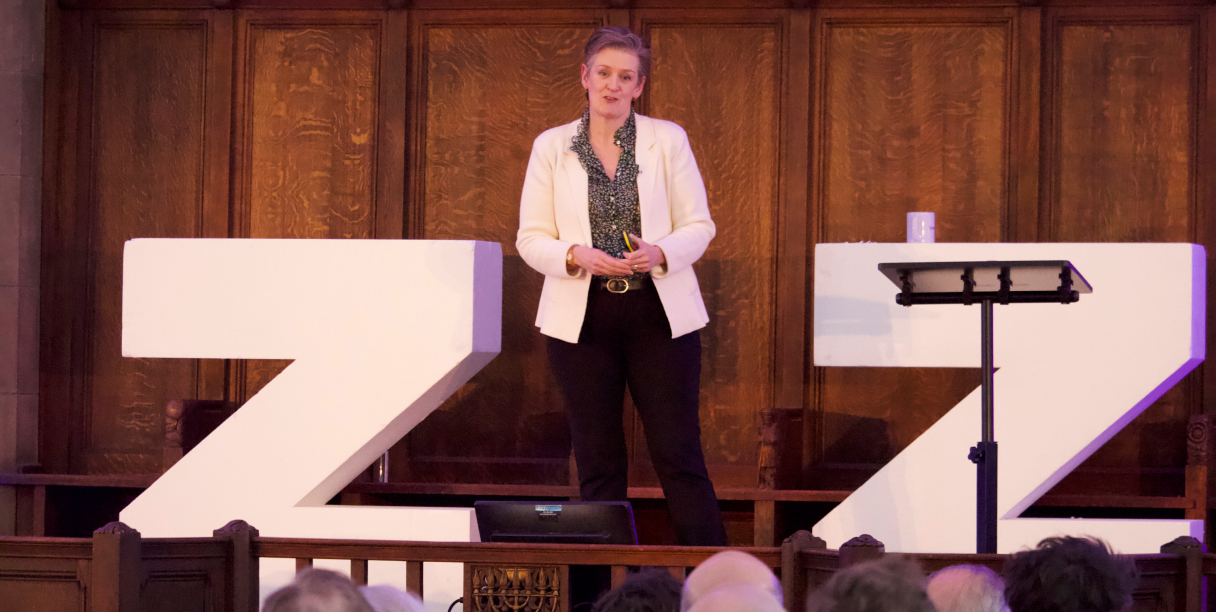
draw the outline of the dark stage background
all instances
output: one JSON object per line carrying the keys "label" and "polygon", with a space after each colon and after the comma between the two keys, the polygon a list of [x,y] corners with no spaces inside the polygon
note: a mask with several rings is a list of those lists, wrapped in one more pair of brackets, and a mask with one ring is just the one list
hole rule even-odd
{"label": "dark stage background", "polygon": [[[546,1],[204,0],[65,0],[50,7],[47,43],[39,461],[45,472],[104,475],[161,472],[165,402],[175,398],[246,400],[287,362],[125,359],[120,356],[121,257],[124,240],[137,237],[220,237],[478,239],[504,244],[503,353],[391,452],[392,481],[514,485],[567,485],[572,482],[568,433],[533,320],[542,280],[514,251],[519,195],[532,139],[544,129],[576,118],[585,103],[577,77],[582,45],[594,26],[627,24],[650,40],[656,61],[638,112],[678,122],[689,132],[720,234],[696,268],[713,322],[704,333],[702,416],[709,469],[718,488],[847,490],[858,485],[980,383],[978,370],[815,368],[810,356],[814,243],[904,240],[904,212],[935,211],[939,242],[1125,241],[1214,243],[1213,75],[1215,7],[1199,2],[881,2],[777,2],[716,0],[591,4],[560,8]],[[1150,506],[1151,498],[1184,495],[1187,424],[1191,416],[1214,412],[1213,368],[1200,367],[1051,492],[1071,505]],[[632,485],[657,486],[636,417],[628,414]]]}

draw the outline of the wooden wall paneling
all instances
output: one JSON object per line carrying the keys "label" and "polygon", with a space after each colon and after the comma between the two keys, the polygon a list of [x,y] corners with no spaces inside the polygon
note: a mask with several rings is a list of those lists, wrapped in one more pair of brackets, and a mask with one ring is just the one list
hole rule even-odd
{"label": "wooden wall paneling", "polygon": [[805,404],[805,384],[810,330],[807,324],[808,305],[812,287],[808,285],[808,222],[809,134],[811,87],[811,11],[795,10],[789,13],[789,34],[785,42],[784,85],[781,95],[782,118],[780,218],[777,229],[778,268],[776,328],[774,359],[774,407],[802,410]]}
{"label": "wooden wall paneling", "polygon": [[199,384],[197,360],[126,359],[121,356],[122,250],[126,239],[138,237],[198,237],[204,234],[206,179],[206,143],[208,14],[179,15],[168,21],[160,16],[137,14],[95,15],[94,25],[92,187],[88,204],[92,231],[89,257],[90,285],[88,394],[84,398],[91,411],[87,471],[91,473],[153,472],[160,470],[164,405],[171,399],[196,396]]}
{"label": "wooden wall paneling", "polygon": [[390,10],[385,13],[384,33],[380,41],[381,68],[379,72],[379,103],[378,107],[376,199],[374,237],[386,239],[402,239],[405,235],[405,212],[408,206],[405,189],[407,168],[405,155],[408,136],[407,110],[408,82],[408,12],[401,10]]}
{"label": "wooden wall paneling", "polygon": [[77,293],[84,283],[81,267],[73,263],[83,260],[83,241],[76,238],[81,224],[76,219],[77,184],[79,180],[78,143],[81,136],[79,101],[83,59],[86,53],[81,11],[60,11],[54,3],[48,10],[46,65],[44,87],[44,151],[40,282],[39,423],[39,463],[43,470],[62,473],[77,470],[72,457],[79,457],[80,433],[72,401],[74,384],[78,379],[71,349],[73,337],[79,337],[77,310],[70,306],[82,302]]}
{"label": "wooden wall paneling", "polygon": [[207,104],[228,98],[222,91],[208,99],[208,47],[221,35],[206,12],[112,13],[85,12],[65,19],[67,44],[80,54],[63,56],[65,111],[58,119],[66,128],[58,160],[72,159],[44,215],[44,279],[51,300],[44,300],[43,389],[57,387],[43,399],[42,441],[63,435],[69,441],[49,444],[43,453],[48,469],[100,473],[159,471],[163,405],[169,398],[194,397],[199,391],[199,364],[192,360],[140,360],[123,358],[120,351],[122,250],[125,240],[136,237],[194,237],[203,235],[203,221],[224,216],[224,189],[208,179],[207,165],[219,159],[207,139]]}
{"label": "wooden wall paneling", "polygon": [[[227,238],[232,235],[230,229],[233,71],[233,11],[209,11],[205,94],[204,151],[204,192],[199,237],[210,238]],[[198,384],[196,399],[224,400],[228,398],[228,380],[231,361],[218,359],[198,359]]]}
{"label": "wooden wall paneling", "polygon": [[503,338],[501,354],[415,429],[397,449],[409,459],[400,478],[421,482],[469,482],[563,484],[570,482],[569,435],[562,403],[550,375],[544,338],[533,325],[543,277],[525,264],[515,249],[520,193],[533,141],[543,130],[578,119],[587,101],[578,79],[582,50],[589,33],[614,17],[609,10],[520,12],[413,11],[411,37],[412,138],[410,173],[409,238],[500,241],[504,255]]}
{"label": "wooden wall paneling", "polygon": [[[236,74],[233,224],[234,236],[256,238],[371,238],[378,235],[377,176],[381,176],[384,193],[391,195],[395,179],[379,175],[377,164],[382,158],[393,163],[398,154],[381,150],[380,92],[385,88],[399,93],[399,85],[382,84],[384,51],[387,11],[244,11],[236,15],[237,70]],[[243,360],[235,362],[230,394],[236,401],[246,401],[289,364],[288,360]],[[396,225],[394,212],[384,212],[383,220]],[[386,236],[397,236],[396,226],[384,229]],[[395,140],[391,134],[385,146],[391,149]]]}
{"label": "wooden wall paneling", "polygon": [[[1201,34],[1199,77],[1200,108],[1196,111],[1196,129],[1198,148],[1197,166],[1200,170],[1197,186],[1200,202],[1216,202],[1216,178],[1211,169],[1216,167],[1216,6],[1209,6],[1206,12]],[[1212,271],[1216,269],[1216,217],[1207,206],[1199,205],[1197,209],[1197,225],[1201,234],[1199,239],[1207,251],[1208,263],[1207,304],[1216,304],[1216,283],[1212,279]],[[1203,380],[1201,398],[1201,406],[1205,414],[1216,414],[1216,368],[1203,366]],[[1212,345],[1211,338],[1216,332],[1216,312],[1209,307],[1207,325],[1209,337],[1208,346]],[[1209,474],[1216,473],[1210,469]]]}
{"label": "wooden wall paneling", "polygon": [[1042,9],[1038,7],[1019,7],[1016,19],[1017,52],[1016,65],[1017,83],[1016,104],[1008,115],[1009,127],[1014,139],[1009,180],[1009,198],[1005,242],[1034,242],[1038,240],[1040,158],[1041,104],[1041,48]]}
{"label": "wooden wall paneling", "polygon": [[94,223],[89,213],[92,183],[93,114],[92,109],[94,95],[95,29],[90,13],[84,13],[79,18],[80,38],[80,51],[77,82],[79,101],[76,120],[77,140],[74,158],[76,176],[73,185],[72,200],[63,203],[71,209],[70,218],[73,243],[72,259],[61,263],[74,267],[73,280],[79,283],[71,292],[75,308],[70,320],[72,336],[66,348],[70,364],[69,397],[69,427],[73,429],[69,458],[71,472],[88,472],[87,453],[91,437],[91,407],[87,405],[89,363],[86,344],[82,341],[89,333],[89,319],[86,309],[89,304],[89,286],[92,280],[89,261],[92,257],[89,248]]}
{"label": "wooden wall paneling", "polygon": [[[905,241],[905,212],[917,210],[936,211],[938,241],[1000,241],[1009,236],[1011,174],[1017,136],[1010,117],[1019,103],[1017,8],[919,9],[818,10],[817,14],[815,139],[812,154],[813,242]],[[903,368],[814,368],[810,432],[816,436],[808,445],[811,488],[848,488],[857,486],[979,384],[978,370]]]}
{"label": "wooden wall paneling", "polygon": [[[788,138],[799,138],[798,108],[805,115],[805,102],[787,103],[798,91],[782,96],[787,87],[804,80],[787,79],[791,55],[805,58],[804,52],[790,50],[793,40],[806,41],[805,28],[795,40],[788,11],[636,10],[637,29],[650,40],[654,66],[644,101],[644,113],[679,123],[687,131],[705,183],[718,234],[695,268],[712,322],[701,333],[703,347],[701,397],[702,442],[711,476],[718,487],[756,487],[760,412],[774,408],[776,334],[790,332],[781,357],[801,352],[798,326],[786,318],[781,321],[792,329],[777,330],[777,313],[794,314],[783,305],[798,306],[800,278],[779,294],[777,278],[788,278],[789,271],[779,268],[779,237],[798,239],[801,227],[780,227],[783,214],[799,217],[782,198],[787,188],[798,194],[806,184],[785,171],[783,127],[796,130]],[[639,421],[633,420],[631,482],[656,484]],[[778,296],[790,303],[778,306]],[[801,388],[784,396],[801,395]]]}
{"label": "wooden wall paneling", "polygon": [[229,570],[230,545],[209,538],[183,539],[142,540],[142,560],[145,573],[140,592],[141,612],[220,612],[228,610]]}
{"label": "wooden wall paneling", "polygon": [[[1065,7],[1045,9],[1045,35],[1043,213],[1039,222],[1041,238],[1064,242],[1193,242],[1203,238],[1198,222],[1206,202],[1199,197],[1198,124],[1203,7],[1106,8]],[[1185,462],[1185,426],[1190,415],[1199,412],[1202,372],[1198,369],[1159,399],[1051,491],[1062,494],[1095,493],[1135,495],[1182,495]]]}
{"label": "wooden wall paneling", "polygon": [[1195,145],[1193,138],[1199,11],[1171,8],[1148,12],[1123,12],[1058,9],[1049,10],[1051,90],[1047,92],[1053,115],[1047,145],[1052,148],[1045,199],[1046,238],[1055,241],[1190,241],[1196,236]]}
{"label": "wooden wall paneling", "polygon": [[[783,115],[783,144],[781,212],[777,236],[778,270],[774,381],[774,407],[787,415],[799,415],[798,420],[771,418],[775,425],[773,449],[760,448],[760,485],[771,484],[777,488],[805,488],[807,451],[806,410],[810,355],[813,289],[809,255],[813,249],[809,231],[810,103],[812,99],[812,16],[810,10],[794,10],[789,14],[790,32],[786,46],[785,85],[782,93]],[[771,463],[772,477],[765,475],[766,463]],[[782,440],[797,441],[796,446],[782,444]],[[766,462],[765,453],[773,454]]]}
{"label": "wooden wall paneling", "polygon": [[0,601],[4,602],[5,611],[30,612],[45,610],[86,610],[91,572],[92,544],[86,540],[55,540],[24,538],[10,538],[0,544]]}
{"label": "wooden wall paneling", "polygon": [[823,241],[824,232],[822,211],[823,207],[826,158],[820,154],[826,141],[824,114],[827,103],[822,94],[825,63],[823,58],[825,30],[820,22],[818,10],[811,14],[810,41],[810,80],[807,150],[806,244],[805,260],[806,296],[806,318],[805,383],[800,482],[800,488],[811,488],[811,477],[816,465],[822,462],[823,411],[821,411],[824,368],[815,367],[813,361],[814,281],[814,250],[816,244]]}
{"label": "wooden wall paneling", "polygon": [[[1199,107],[1196,112],[1197,162],[1198,173],[1197,190],[1201,202],[1216,202],[1216,178],[1210,168],[1216,168],[1216,34],[1216,6],[1208,6],[1201,26],[1200,57],[1198,76]],[[1207,252],[1207,304],[1216,303],[1216,283],[1212,279],[1216,264],[1216,214],[1211,213],[1208,206],[1199,205],[1196,223],[1200,233],[1200,240]],[[1206,415],[1216,414],[1216,368],[1201,364],[1199,375],[1202,381],[1198,386],[1197,408]],[[1211,492],[1216,491],[1216,471],[1213,467],[1209,451],[1206,471],[1208,479],[1206,485],[1205,518],[1213,516],[1212,512],[1216,507],[1212,500]],[[1216,312],[1209,308],[1207,314],[1207,347],[1212,345],[1212,338],[1216,331]],[[1216,523],[1205,520],[1204,542],[1212,542],[1216,532]]]}

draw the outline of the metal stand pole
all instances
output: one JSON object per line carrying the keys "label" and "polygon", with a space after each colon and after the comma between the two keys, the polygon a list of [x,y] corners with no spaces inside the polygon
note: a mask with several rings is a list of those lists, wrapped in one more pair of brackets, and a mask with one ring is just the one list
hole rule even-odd
{"label": "metal stand pole", "polygon": [[977,464],[977,554],[996,554],[997,542],[997,444],[994,439],[993,382],[993,299],[981,299],[982,348],[981,365],[983,373],[982,386],[981,441],[969,451],[969,459]]}

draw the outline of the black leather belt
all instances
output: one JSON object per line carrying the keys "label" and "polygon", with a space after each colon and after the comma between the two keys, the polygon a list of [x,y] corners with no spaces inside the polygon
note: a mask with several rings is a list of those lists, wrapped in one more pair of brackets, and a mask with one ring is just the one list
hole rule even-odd
{"label": "black leather belt", "polygon": [[643,289],[650,281],[649,277],[631,278],[623,279],[619,278],[605,279],[598,281],[600,288],[606,290],[611,293],[626,293],[626,291]]}

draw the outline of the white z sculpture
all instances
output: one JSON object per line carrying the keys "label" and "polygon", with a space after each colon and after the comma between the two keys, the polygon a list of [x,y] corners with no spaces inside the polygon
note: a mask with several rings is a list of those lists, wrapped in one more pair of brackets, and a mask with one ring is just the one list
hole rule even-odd
{"label": "white z sculpture", "polygon": [[[893,300],[898,290],[876,267],[883,262],[1069,260],[1094,288],[1076,304],[1018,304],[994,307],[995,439],[999,445],[998,552],[1015,552],[1052,535],[1092,535],[1104,538],[1123,553],[1157,553],[1161,545],[1182,534],[1202,539],[1203,521],[1173,520],[1020,519],[1020,514],[1205,358],[1205,252],[1201,246],[1186,244],[820,244],[816,250],[814,310],[814,363],[819,366],[929,367],[979,367],[980,357],[980,306],[953,305],[901,307]],[[866,532],[884,543],[888,551],[975,553],[976,513],[976,467],[966,457],[980,436],[980,390],[976,389],[818,523],[812,531],[833,547]]]}
{"label": "white z sculpture", "polygon": [[203,537],[233,519],[245,519],[264,536],[439,541],[477,540],[470,509],[325,506],[326,502],[500,352],[502,251],[497,243],[461,241],[141,239],[128,242],[124,254],[122,354],[128,357],[294,359],[291,364],[124,510],[119,518],[148,537]]}

